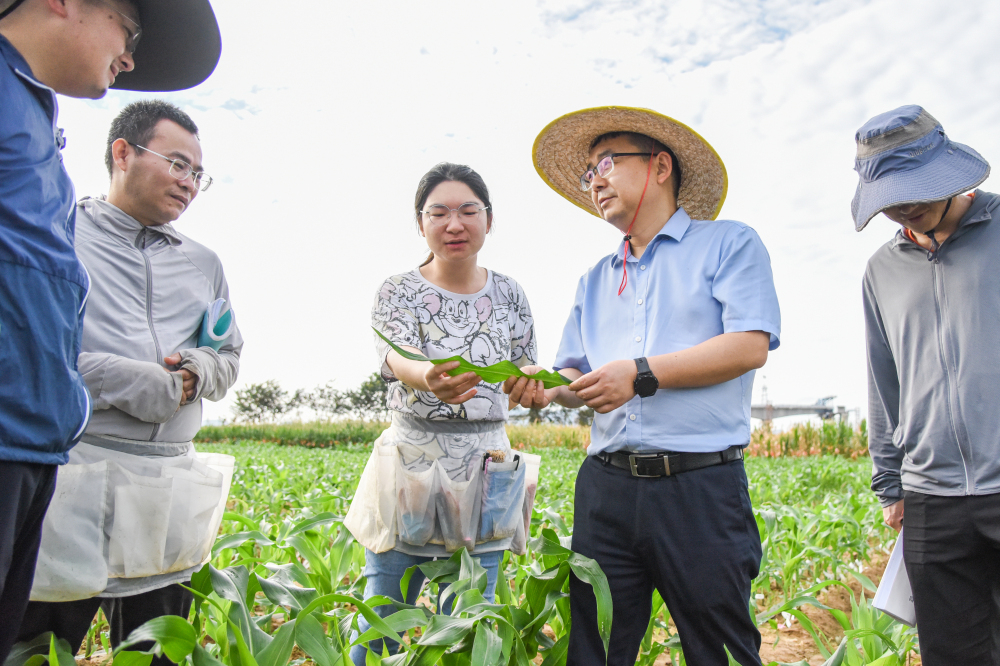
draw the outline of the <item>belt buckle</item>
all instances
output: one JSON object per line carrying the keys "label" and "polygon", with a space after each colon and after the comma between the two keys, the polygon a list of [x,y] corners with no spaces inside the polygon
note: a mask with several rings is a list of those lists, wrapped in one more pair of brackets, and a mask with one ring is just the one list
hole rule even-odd
{"label": "belt buckle", "polygon": [[[639,478],[659,478],[659,475],[647,475],[639,474],[637,470],[636,459],[647,459],[661,457],[662,454],[629,454],[628,458],[632,475]],[[662,455],[662,458],[664,462],[665,476],[671,476],[671,473],[668,455]]]}

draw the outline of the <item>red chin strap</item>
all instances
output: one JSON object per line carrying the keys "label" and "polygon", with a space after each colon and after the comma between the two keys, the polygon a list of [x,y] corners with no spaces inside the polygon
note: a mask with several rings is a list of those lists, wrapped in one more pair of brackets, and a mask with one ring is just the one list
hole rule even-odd
{"label": "red chin strap", "polygon": [[651,152],[646,178],[643,190],[633,218],[624,236],[625,243],[623,249],[623,278],[618,290],[618,295],[621,295],[628,283],[627,270],[627,265],[626,261],[629,247],[629,242],[631,239],[631,230],[636,220],[647,189],[653,160],[655,153],[655,146]]}

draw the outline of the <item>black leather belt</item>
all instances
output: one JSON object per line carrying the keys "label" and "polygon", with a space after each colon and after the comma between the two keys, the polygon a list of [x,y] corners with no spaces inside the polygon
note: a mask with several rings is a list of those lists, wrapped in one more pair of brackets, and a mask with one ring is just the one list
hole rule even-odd
{"label": "black leather belt", "polygon": [[723,451],[707,453],[672,453],[668,452],[645,454],[640,454],[624,451],[596,454],[596,458],[607,464],[630,471],[634,477],[655,477],[670,476],[685,472],[722,464],[743,458],[743,448],[739,446],[732,446]]}

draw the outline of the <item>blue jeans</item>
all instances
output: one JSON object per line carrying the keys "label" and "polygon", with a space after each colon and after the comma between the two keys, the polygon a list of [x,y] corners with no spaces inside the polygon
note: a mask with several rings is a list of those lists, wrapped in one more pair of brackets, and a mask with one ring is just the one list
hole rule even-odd
{"label": "blue jeans", "polygon": [[[399,601],[405,601],[401,598],[400,583],[405,572],[409,567],[436,559],[437,558],[409,555],[394,549],[378,554],[366,549],[366,565],[363,572],[367,580],[364,596],[365,601],[374,596],[383,595]],[[498,569],[504,550],[472,555],[487,572],[487,586],[484,596],[489,602],[493,601],[498,575]],[[405,603],[414,604],[425,579],[418,571],[410,580]],[[353,647],[350,652],[350,658],[356,666],[364,666],[367,649],[363,643]],[[397,611],[391,604],[374,607],[375,612],[381,617],[386,617]],[[369,641],[370,648],[378,654],[382,653],[382,639]],[[399,646],[397,642],[386,638],[386,646],[390,654],[395,654]],[[370,629],[370,624],[359,614],[358,623],[361,634]],[[444,612],[450,614],[452,597],[445,604]]]}

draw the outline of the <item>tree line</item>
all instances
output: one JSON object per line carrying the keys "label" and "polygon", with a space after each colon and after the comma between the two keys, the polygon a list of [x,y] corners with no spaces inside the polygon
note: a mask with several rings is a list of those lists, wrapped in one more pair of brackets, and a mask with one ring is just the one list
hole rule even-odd
{"label": "tree line", "polygon": [[[232,409],[235,421],[246,423],[273,423],[286,419],[300,417],[303,410],[311,410],[318,420],[332,420],[352,418],[368,421],[384,421],[389,417],[386,406],[387,384],[377,372],[371,374],[357,388],[344,390],[334,388],[332,380],[311,390],[300,389],[290,392],[282,388],[277,380],[272,379],[261,383],[254,383],[236,391]],[[555,404],[544,410],[516,408],[509,413],[511,422],[591,425],[594,410],[585,407],[580,409],[565,409]]]}

